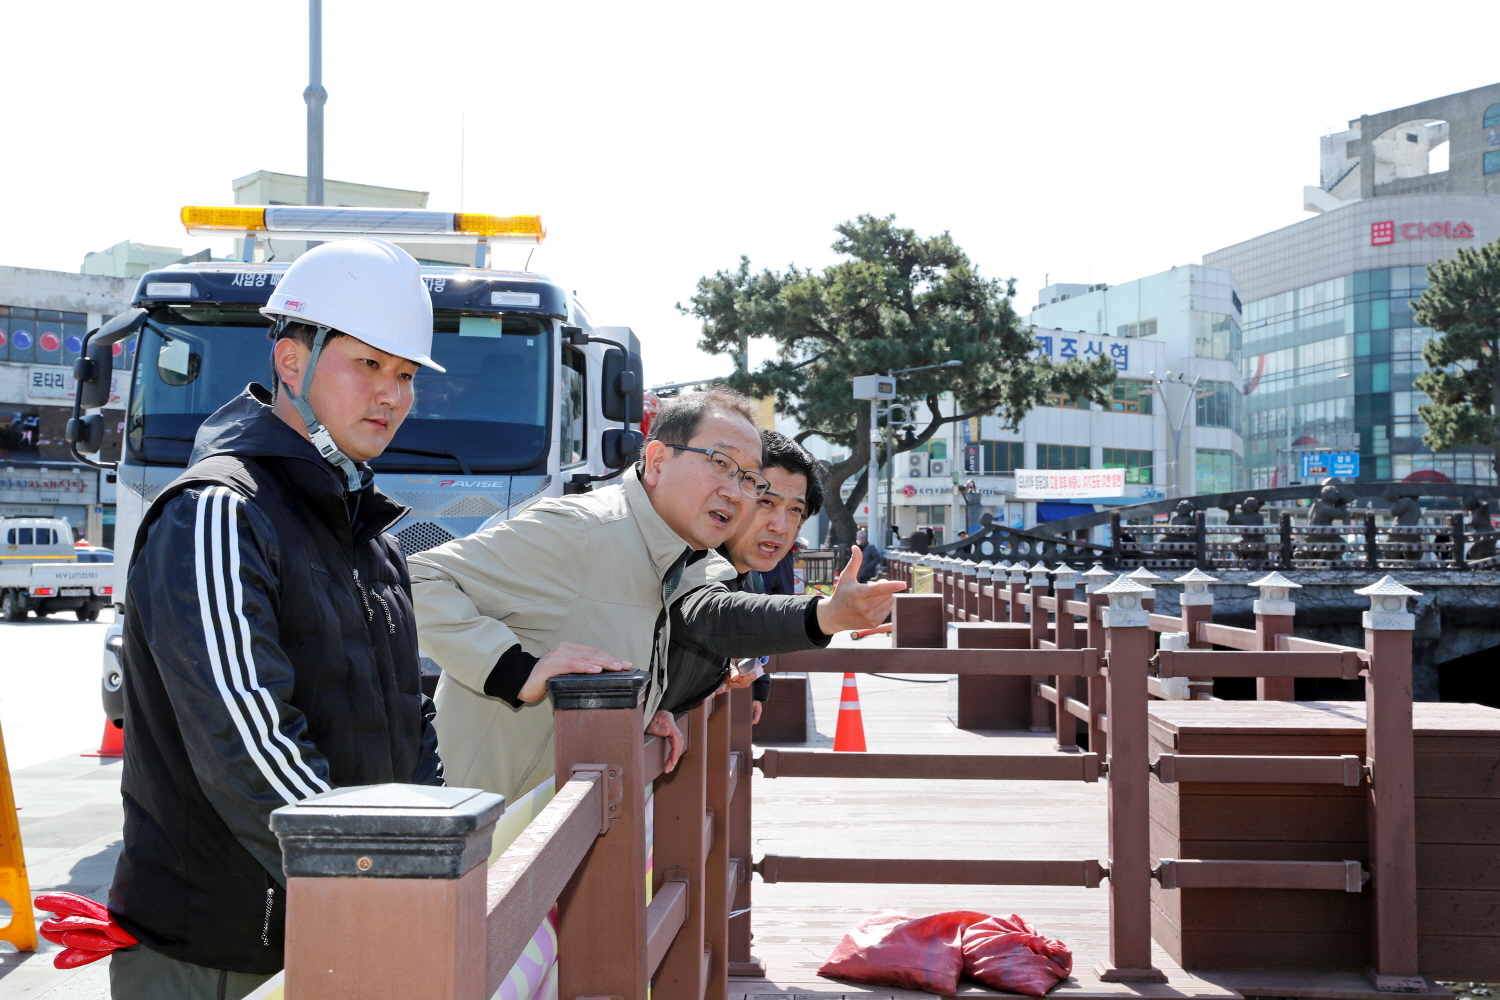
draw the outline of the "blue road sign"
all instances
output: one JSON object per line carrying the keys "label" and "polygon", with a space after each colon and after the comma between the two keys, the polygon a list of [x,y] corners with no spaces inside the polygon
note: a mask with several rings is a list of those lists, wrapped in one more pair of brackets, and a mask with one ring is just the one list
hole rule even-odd
{"label": "blue road sign", "polygon": [[1301,477],[1304,481],[1329,477],[1356,478],[1360,475],[1360,452],[1335,453],[1331,452],[1317,452],[1315,453],[1303,453],[1301,457]]}

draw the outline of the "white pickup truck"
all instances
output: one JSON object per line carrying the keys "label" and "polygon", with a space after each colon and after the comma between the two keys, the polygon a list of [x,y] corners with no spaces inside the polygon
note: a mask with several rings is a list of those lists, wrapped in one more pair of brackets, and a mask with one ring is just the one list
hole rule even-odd
{"label": "white pickup truck", "polygon": [[21,622],[33,611],[39,618],[56,611],[72,610],[80,621],[92,621],[98,618],[100,610],[113,602],[114,568],[111,562],[101,561],[105,553],[99,549],[82,553],[74,544],[71,530],[66,520],[28,517],[24,518],[0,518],[0,621]]}

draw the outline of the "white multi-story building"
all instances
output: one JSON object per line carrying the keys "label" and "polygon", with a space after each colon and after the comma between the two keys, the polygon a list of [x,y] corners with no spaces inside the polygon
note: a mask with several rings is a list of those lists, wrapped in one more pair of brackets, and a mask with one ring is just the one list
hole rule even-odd
{"label": "white multi-story building", "polygon": [[[1165,346],[1159,341],[1038,326],[1030,331],[1039,343],[1039,353],[1054,359],[1108,357],[1119,372],[1108,408],[1055,395],[1010,430],[995,415],[948,424],[939,435],[917,450],[896,454],[894,475],[881,484],[880,503],[890,505],[887,519],[904,538],[919,528],[931,528],[943,540],[951,540],[959,529],[974,527],[959,487],[972,480],[980,496],[983,512],[1012,527],[1026,527],[1095,510],[1095,505],[1136,503],[1164,497],[1163,485],[1169,472],[1172,433],[1150,372],[1164,373]],[[1097,469],[1125,468],[1125,496],[1051,501],[1023,500],[1016,498],[1015,469]],[[939,404],[945,414],[952,414],[953,400],[945,397]],[[867,502],[857,516],[863,524],[869,515]],[[927,417],[920,406],[914,422],[922,425]]]}
{"label": "white multi-story building", "polygon": [[1186,265],[1113,286],[1052,285],[1043,289],[1029,319],[1037,326],[1067,328],[1159,345],[1160,355],[1146,376],[1159,384],[1154,407],[1166,426],[1169,452],[1176,443],[1175,454],[1168,454],[1158,482],[1169,497],[1208,494],[1241,488],[1244,450],[1240,426],[1241,299],[1232,273],[1225,268]]}

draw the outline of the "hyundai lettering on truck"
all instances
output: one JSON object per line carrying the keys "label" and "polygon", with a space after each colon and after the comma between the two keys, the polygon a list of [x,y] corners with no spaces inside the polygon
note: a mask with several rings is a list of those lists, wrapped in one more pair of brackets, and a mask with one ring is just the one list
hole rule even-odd
{"label": "hyundai lettering on truck", "polygon": [[[130,309],[89,334],[75,371],[78,390],[67,436],[78,459],[116,473],[118,485],[115,603],[128,605],[127,574],[139,524],[152,499],[186,469],[199,424],[253,381],[271,382],[269,320],[259,312],[291,262],[266,260],[268,239],[321,241],[374,236],[400,244],[468,243],[474,246],[474,266],[423,263],[422,276],[433,302],[433,358],[448,372],[422,371],[416,380],[416,402],[386,451],[370,463],[378,488],[412,509],[391,531],[408,556],[499,522],[542,497],[582,491],[614,479],[634,460],[640,448],[643,399],[639,340],[627,327],[595,327],[583,306],[565,287],[538,273],[490,268],[492,243],[541,243],[546,235],[540,218],[415,210],[284,206],[184,207],[181,216],[189,234],[241,238],[244,260],[177,263],[141,276]],[[126,419],[120,456],[102,456],[105,407],[116,371]],[[121,614],[106,639],[103,694],[109,718],[122,719],[117,650]],[[424,686],[435,684],[437,668],[424,658]]]}

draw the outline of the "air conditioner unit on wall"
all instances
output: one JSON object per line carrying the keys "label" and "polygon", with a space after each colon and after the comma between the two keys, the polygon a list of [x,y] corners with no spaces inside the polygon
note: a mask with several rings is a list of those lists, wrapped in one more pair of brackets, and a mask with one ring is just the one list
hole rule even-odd
{"label": "air conditioner unit on wall", "polygon": [[924,453],[911,452],[906,455],[905,475],[909,478],[925,478],[928,474],[928,456]]}
{"label": "air conditioner unit on wall", "polygon": [[947,478],[950,474],[950,460],[946,459],[930,459],[928,463],[928,476],[936,478]]}

